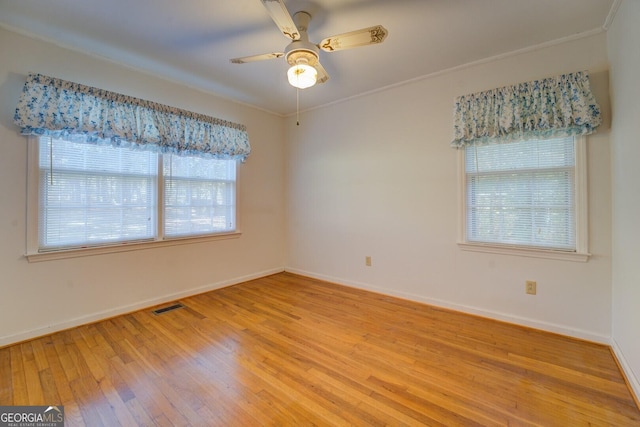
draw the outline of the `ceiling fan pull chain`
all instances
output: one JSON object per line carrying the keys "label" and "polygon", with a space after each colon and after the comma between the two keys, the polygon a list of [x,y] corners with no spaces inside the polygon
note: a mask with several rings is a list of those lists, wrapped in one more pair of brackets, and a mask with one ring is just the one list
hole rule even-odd
{"label": "ceiling fan pull chain", "polygon": [[299,126],[299,88],[296,88],[296,118],[297,126]]}

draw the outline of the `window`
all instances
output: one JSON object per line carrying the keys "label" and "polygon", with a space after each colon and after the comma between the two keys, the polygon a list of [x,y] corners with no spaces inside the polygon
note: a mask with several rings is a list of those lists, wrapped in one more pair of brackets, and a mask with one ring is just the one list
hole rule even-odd
{"label": "window", "polygon": [[164,157],[164,235],[170,237],[175,237],[233,231],[235,227],[235,187],[236,161],[206,159],[191,157],[182,157],[170,155]]}
{"label": "window", "polygon": [[47,137],[32,138],[31,168],[30,193],[31,215],[30,228],[38,229],[36,234],[32,229],[28,252],[46,252],[131,243],[164,241],[178,238],[208,236],[236,232],[236,161],[177,156],[108,145],[97,145]]}
{"label": "window", "polygon": [[488,247],[510,248],[541,253],[549,251],[586,254],[586,192],[584,142],[581,138],[568,137],[542,140],[530,140],[504,144],[494,143],[467,146],[464,151],[463,208],[463,243]]}

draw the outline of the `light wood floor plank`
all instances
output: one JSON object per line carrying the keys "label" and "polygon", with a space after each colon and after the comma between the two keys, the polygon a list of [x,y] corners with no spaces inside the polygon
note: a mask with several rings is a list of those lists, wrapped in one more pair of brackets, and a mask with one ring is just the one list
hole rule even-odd
{"label": "light wood floor plank", "polygon": [[21,344],[18,344],[2,351],[8,351],[10,355],[11,368],[7,371],[3,371],[4,376],[8,375],[8,378],[2,378],[2,383],[6,383],[11,385],[11,393],[13,396],[14,402],[19,401],[29,402],[28,390],[26,380],[26,373],[23,364],[21,348]]}
{"label": "light wood floor plank", "polygon": [[156,316],[148,309],[0,349],[0,405],[64,405],[67,426],[259,426],[426,426],[575,426],[640,426],[640,414],[609,347],[286,273],[282,273],[180,300],[185,307]]}

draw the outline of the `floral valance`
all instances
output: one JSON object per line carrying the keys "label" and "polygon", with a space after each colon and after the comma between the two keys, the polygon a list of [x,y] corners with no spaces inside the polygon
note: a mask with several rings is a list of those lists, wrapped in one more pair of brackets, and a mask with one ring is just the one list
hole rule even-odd
{"label": "floral valance", "polygon": [[107,143],[118,146],[129,146],[163,152],[204,157],[245,159],[251,151],[245,126],[219,119],[108,91],[38,74],[30,74],[24,86],[13,121],[20,127],[23,135],[66,137],[91,143]]}
{"label": "floral valance", "polygon": [[457,97],[454,103],[454,138],[450,146],[457,148],[479,143],[494,142],[510,142],[515,140],[560,137],[592,134],[601,123],[600,109],[590,89],[588,74],[584,72],[577,72]]}

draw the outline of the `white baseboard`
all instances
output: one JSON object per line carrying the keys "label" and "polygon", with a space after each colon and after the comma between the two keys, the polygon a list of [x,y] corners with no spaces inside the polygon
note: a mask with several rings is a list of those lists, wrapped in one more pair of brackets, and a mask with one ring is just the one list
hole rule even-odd
{"label": "white baseboard", "polygon": [[325,275],[298,269],[286,267],[285,271],[317,279],[391,296],[396,297],[462,312],[524,326],[601,344],[610,345],[611,340],[609,336],[603,335],[580,329],[503,313],[471,306],[463,305],[443,300],[431,298],[404,292],[391,292],[387,289],[380,288],[364,283]]}
{"label": "white baseboard", "polygon": [[0,337],[0,347],[25,341],[82,325],[88,324],[120,315],[126,314],[175,300],[230,286],[247,281],[274,274],[284,271],[284,268],[275,268],[235,278],[213,283],[200,287],[165,295],[159,297],[137,302],[136,303],[107,310],[67,320],[56,324],[21,332],[8,336]]}
{"label": "white baseboard", "polygon": [[626,378],[632,393],[633,392],[636,403],[640,405],[640,379],[636,376],[631,367],[624,356],[624,354],[618,345],[616,341],[612,337],[611,342],[611,348],[617,360],[619,365],[623,372]]}

